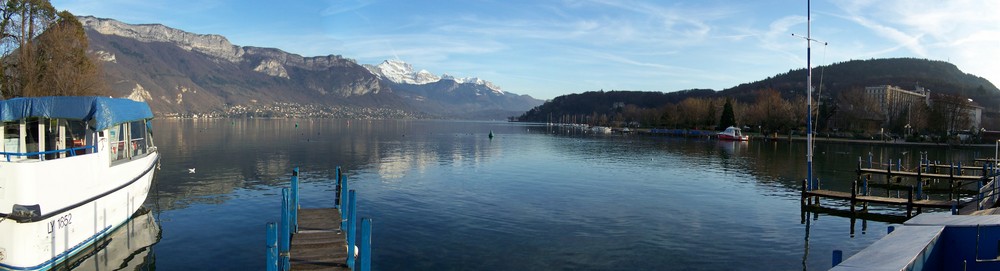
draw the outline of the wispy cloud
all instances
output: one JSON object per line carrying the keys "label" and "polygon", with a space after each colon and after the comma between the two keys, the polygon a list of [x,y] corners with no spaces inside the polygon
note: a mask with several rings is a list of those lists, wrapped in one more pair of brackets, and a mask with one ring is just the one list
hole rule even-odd
{"label": "wispy cloud", "polygon": [[335,15],[348,12],[352,12],[370,5],[376,1],[372,0],[333,0],[335,1],[330,1],[329,6],[323,10],[320,14],[323,16],[328,16]]}
{"label": "wispy cloud", "polygon": [[[853,0],[836,0],[832,2],[841,10],[835,15],[860,26],[880,37],[888,45],[879,50],[860,52],[874,57],[897,56],[912,56],[949,61],[956,64],[965,71],[985,77],[994,82],[1000,82],[1000,66],[995,65],[998,59],[994,53],[1000,46],[1000,18],[996,14],[1000,9],[1000,2],[963,0],[949,1],[877,1]],[[871,45],[879,44],[878,40],[866,41]]]}
{"label": "wispy cloud", "polygon": [[[526,0],[464,2],[460,3],[362,0],[333,0],[280,3],[258,0],[164,1],[109,0],[105,1],[53,0],[53,6],[80,14],[113,18],[130,23],[159,23],[197,33],[221,34],[240,45],[273,47],[308,56],[338,54],[372,65],[386,59],[400,59],[436,73],[448,72],[458,76],[481,76],[517,93],[518,88],[542,91],[533,94],[546,98],[569,92],[615,88],[655,90],[674,90],[692,88],[724,88],[805,66],[805,43],[790,33],[805,35],[805,3],[770,0],[750,3],[703,1],[587,0],[534,1]],[[1000,1],[962,0],[813,0],[813,38],[830,42],[830,46],[813,49],[814,66],[852,59],[890,57],[918,57],[951,61],[966,71],[1000,82],[1000,68],[996,54],[1000,37]]]}

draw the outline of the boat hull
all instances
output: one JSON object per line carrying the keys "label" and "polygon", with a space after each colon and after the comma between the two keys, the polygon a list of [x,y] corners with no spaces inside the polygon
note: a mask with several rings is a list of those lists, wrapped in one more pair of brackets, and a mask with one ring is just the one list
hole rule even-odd
{"label": "boat hull", "polygon": [[743,141],[749,140],[749,136],[743,134],[739,128],[734,127],[730,126],[723,131],[718,133],[717,136],[720,140]]}
{"label": "boat hull", "polygon": [[[5,221],[0,221],[0,270],[46,270],[61,264],[128,221],[146,200],[159,157],[156,151],[140,157],[134,157],[129,161],[107,166],[107,156],[97,155],[85,155],[42,162],[7,164],[0,166],[0,183],[17,181],[24,185],[26,179],[39,184],[34,187],[19,187],[18,193],[32,195],[46,195],[31,203],[38,203],[42,214],[26,221],[15,221],[9,218]],[[81,165],[102,164],[103,167],[85,168]],[[85,196],[68,196],[73,193]]]}
{"label": "boat hull", "polygon": [[718,137],[720,140],[739,141],[748,141],[750,137],[746,136],[736,136],[723,134],[719,134]]}
{"label": "boat hull", "polygon": [[149,208],[140,208],[132,218],[104,237],[98,238],[96,242],[87,249],[79,253],[54,269],[63,269],[63,265],[70,269],[95,270],[140,270],[147,269],[152,265],[153,257],[148,248],[159,242],[160,230],[153,213]]}

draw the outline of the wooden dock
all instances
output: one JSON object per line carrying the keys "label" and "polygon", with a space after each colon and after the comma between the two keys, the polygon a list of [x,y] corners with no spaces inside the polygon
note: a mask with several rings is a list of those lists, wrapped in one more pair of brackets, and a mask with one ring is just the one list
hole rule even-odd
{"label": "wooden dock", "polygon": [[[923,199],[914,199],[914,194],[912,190],[908,193],[906,198],[898,198],[866,195],[858,193],[857,180],[853,183],[851,192],[847,192],[817,189],[807,191],[805,181],[803,179],[802,202],[803,207],[808,207],[813,208],[820,207],[820,198],[843,200],[847,200],[850,209],[850,213],[863,212],[867,212],[868,204],[898,205],[897,206],[906,206],[906,217],[913,217],[914,208],[919,215],[923,208],[932,208],[951,209],[956,210],[963,207],[970,202]],[[858,205],[861,205],[860,210],[858,210]]]}
{"label": "wooden dock", "polygon": [[298,216],[298,233],[294,234],[291,240],[290,251],[290,260],[291,270],[350,270],[346,264],[347,256],[347,248],[346,239],[340,227],[340,221],[341,215],[339,210],[335,208],[319,208],[317,209],[300,209]]}
{"label": "wooden dock", "polygon": [[267,224],[266,254],[268,271],[289,270],[343,270],[366,271],[371,269],[371,237],[372,221],[369,217],[358,220],[356,191],[347,189],[347,180],[338,167],[336,193],[332,200],[334,208],[300,208],[298,196],[298,167],[293,172],[290,188],[282,188],[281,223],[271,222]]}
{"label": "wooden dock", "polygon": [[895,171],[884,169],[861,168],[857,170],[861,174],[873,174],[886,175],[892,177],[892,176],[903,177],[920,178],[921,180],[930,179],[937,179],[961,181],[969,182],[972,181],[979,181],[983,179],[983,176],[975,175],[959,175],[949,174],[931,173],[916,171],[918,172],[902,171]]}
{"label": "wooden dock", "polygon": [[817,196],[826,198],[848,200],[853,200],[858,203],[869,203],[893,205],[911,205],[912,207],[923,208],[951,208],[956,202],[954,201],[938,200],[912,200],[908,198],[896,198],[876,196],[855,195],[853,198],[851,193],[838,191],[824,190],[813,190],[806,192],[806,196]]}
{"label": "wooden dock", "polygon": [[[1000,172],[990,164],[979,167],[964,167],[960,165],[949,165],[933,164],[923,158],[914,171],[904,171],[899,163],[894,165],[890,162],[885,164],[885,168],[864,168],[860,157],[858,158],[857,179],[853,181],[850,192],[826,190],[821,189],[817,180],[813,185],[804,180],[802,184],[802,200],[803,210],[821,208],[819,199],[824,198],[848,201],[849,214],[866,213],[869,204],[906,206],[906,217],[912,217],[915,208],[918,214],[922,212],[922,208],[930,208],[951,209],[953,214],[973,214],[1000,213],[1000,210],[987,211],[996,206],[999,186],[995,179]],[[886,190],[898,186],[903,178],[912,180],[912,185],[902,187],[906,197],[872,196],[870,188],[872,176],[884,176]],[[925,195],[927,183],[933,180],[948,182],[948,196],[948,200],[928,199]],[[967,171],[978,171],[978,175],[962,175]],[[946,174],[938,173],[938,169],[946,169]],[[869,157],[868,166],[874,165]],[[961,193],[971,189],[972,193]],[[975,186],[969,189],[964,189],[968,186]]]}

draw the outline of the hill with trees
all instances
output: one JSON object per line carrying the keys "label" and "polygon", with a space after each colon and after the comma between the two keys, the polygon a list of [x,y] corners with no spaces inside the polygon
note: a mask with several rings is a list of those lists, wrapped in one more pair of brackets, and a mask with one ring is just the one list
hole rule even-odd
{"label": "hill with trees", "polygon": [[[743,84],[720,91],[702,89],[671,92],[617,91],[600,91],[560,96],[528,111],[519,117],[519,121],[581,123],[596,125],[660,127],[694,129],[717,129],[727,102],[734,113],[736,125],[769,131],[787,131],[804,129],[806,117],[805,87],[806,69],[797,69],[758,81]],[[931,90],[932,98],[964,106],[983,106],[983,128],[1000,129],[996,108],[1000,105],[1000,89],[984,78],[963,72],[948,62],[908,58],[886,59],[854,60],[818,67],[813,69],[815,112],[819,131],[843,131],[870,132],[872,122],[885,117],[872,113],[880,111],[863,94],[865,86],[891,85],[914,91],[918,86]],[[900,133],[906,123],[909,131],[941,132],[955,125],[941,123],[946,109],[929,106],[906,111],[908,119],[890,128]],[[952,105],[951,112],[956,111],[958,107]],[[963,102],[972,98],[972,103]]]}

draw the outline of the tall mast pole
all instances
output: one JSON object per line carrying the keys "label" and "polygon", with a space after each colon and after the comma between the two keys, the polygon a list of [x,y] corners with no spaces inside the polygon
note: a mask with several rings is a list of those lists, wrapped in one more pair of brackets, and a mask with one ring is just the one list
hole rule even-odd
{"label": "tall mast pole", "polygon": [[807,76],[807,156],[807,179],[811,189],[815,189],[817,188],[813,178],[813,146],[812,123],[812,83],[811,54],[811,1],[807,0],[807,36],[806,40],[807,44],[807,67],[808,71]]}

